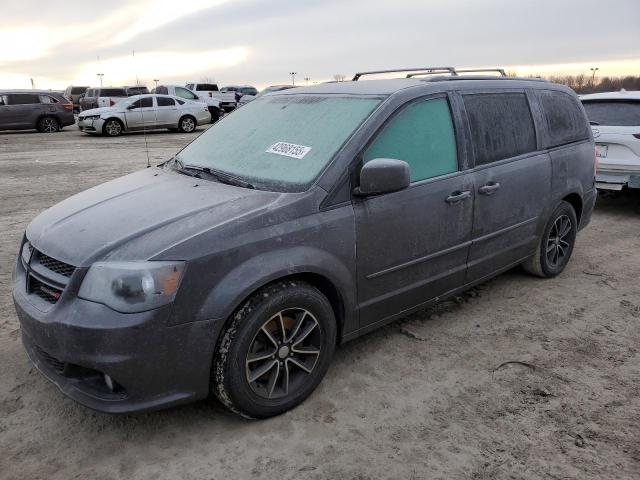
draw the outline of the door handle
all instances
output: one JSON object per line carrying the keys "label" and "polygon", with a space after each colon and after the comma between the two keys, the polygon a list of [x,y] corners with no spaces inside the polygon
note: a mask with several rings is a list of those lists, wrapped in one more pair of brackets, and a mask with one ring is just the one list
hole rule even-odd
{"label": "door handle", "polygon": [[468,191],[454,191],[456,192],[452,192],[452,194],[447,197],[445,201],[448,203],[456,203],[464,200],[470,197],[472,192]]}
{"label": "door handle", "polygon": [[493,194],[496,191],[501,187],[499,183],[495,182],[491,182],[479,188],[479,192],[480,194],[489,195]]}

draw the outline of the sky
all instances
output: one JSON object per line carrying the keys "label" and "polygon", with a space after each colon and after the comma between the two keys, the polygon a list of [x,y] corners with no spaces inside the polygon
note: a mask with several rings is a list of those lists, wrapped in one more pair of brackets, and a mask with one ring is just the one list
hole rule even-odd
{"label": "sky", "polygon": [[590,68],[599,67],[598,76],[640,74],[640,0],[268,0],[112,0],[105,2],[74,0],[55,2],[40,0],[5,1],[0,16],[0,88],[30,88],[32,78],[37,88],[62,89],[69,85],[99,85],[98,73],[103,73],[103,85],[153,84],[154,78],[165,84],[212,80],[220,84],[248,84],[260,87],[291,82],[290,72],[297,72],[296,85],[330,80],[336,73],[349,76],[360,70],[437,66],[476,67],[502,67],[521,75],[590,73]]}

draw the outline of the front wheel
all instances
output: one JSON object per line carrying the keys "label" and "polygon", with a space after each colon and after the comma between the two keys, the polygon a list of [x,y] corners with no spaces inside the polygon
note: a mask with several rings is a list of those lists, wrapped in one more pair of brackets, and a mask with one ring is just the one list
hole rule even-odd
{"label": "front wheel", "polygon": [[184,116],[179,120],[178,127],[180,131],[186,133],[190,133],[194,131],[196,127],[196,122],[194,118],[190,116]]}
{"label": "front wheel", "polygon": [[566,201],[562,201],[553,212],[546,226],[535,254],[523,264],[524,269],[531,274],[546,278],[550,278],[558,275],[564,270],[571,256],[574,247],[578,226],[577,217],[573,206]]}
{"label": "front wheel", "polygon": [[103,132],[105,135],[113,137],[118,136],[122,133],[123,129],[122,123],[116,119],[108,119],[105,123],[103,127]]}
{"label": "front wheel", "polygon": [[298,405],[313,392],[326,373],[334,353],[336,338],[336,322],[331,304],[319,290],[303,281],[284,281],[264,288],[249,298],[235,314],[221,337],[212,367],[212,384],[214,393],[221,402],[234,412],[249,418],[264,418],[280,414]]}

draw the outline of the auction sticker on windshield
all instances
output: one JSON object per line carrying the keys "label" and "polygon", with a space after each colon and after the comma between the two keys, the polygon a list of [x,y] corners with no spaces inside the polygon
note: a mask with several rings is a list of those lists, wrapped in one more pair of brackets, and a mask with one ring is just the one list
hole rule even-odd
{"label": "auction sticker on windshield", "polygon": [[290,157],[298,159],[302,159],[311,149],[311,147],[299,145],[283,142],[277,142],[269,147],[266,152]]}

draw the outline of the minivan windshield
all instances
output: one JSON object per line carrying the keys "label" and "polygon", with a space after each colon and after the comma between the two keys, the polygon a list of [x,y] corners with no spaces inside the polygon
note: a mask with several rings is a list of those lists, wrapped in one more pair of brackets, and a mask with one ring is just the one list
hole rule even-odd
{"label": "minivan windshield", "polygon": [[181,151],[175,158],[183,165],[203,167],[238,177],[259,189],[288,192],[305,191],[343,144],[381,101],[381,97],[335,95],[285,94],[258,98],[222,119]]}

